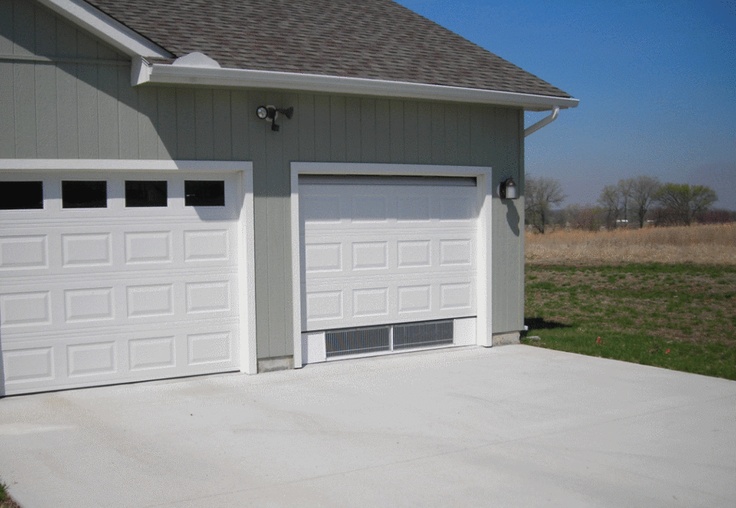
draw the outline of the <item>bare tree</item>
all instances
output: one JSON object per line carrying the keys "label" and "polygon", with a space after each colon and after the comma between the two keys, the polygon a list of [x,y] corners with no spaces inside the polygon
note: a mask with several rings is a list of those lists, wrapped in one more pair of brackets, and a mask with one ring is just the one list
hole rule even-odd
{"label": "bare tree", "polygon": [[621,204],[620,190],[617,186],[611,185],[606,185],[601,192],[598,202],[603,208],[605,212],[605,224],[607,229],[612,229],[616,227],[616,222],[620,212]]}
{"label": "bare tree", "polygon": [[630,201],[631,203],[634,184],[634,179],[620,179],[617,185],[619,193],[621,208],[619,218],[624,224],[628,224],[630,213]]}
{"label": "bare tree", "polygon": [[631,196],[632,204],[635,208],[635,212],[640,228],[644,226],[646,216],[654,200],[654,197],[661,186],[661,184],[658,179],[646,176],[641,176],[631,179],[632,184],[631,189]]}
{"label": "bare tree", "polygon": [[643,176],[619,180],[617,185],[608,185],[604,187],[599,197],[598,202],[604,209],[606,213],[606,228],[612,229],[622,222],[628,224],[630,220],[636,219],[640,228],[643,227],[646,216],[654,200],[654,195],[661,186],[660,182],[655,178]]}
{"label": "bare tree", "polygon": [[527,177],[525,185],[525,206],[526,220],[527,224],[531,224],[537,231],[543,234],[545,231],[545,226],[549,223],[551,207],[562,203],[566,197],[562,191],[561,185],[557,180],[543,177],[535,178]]}
{"label": "bare tree", "polygon": [[668,218],[668,221],[681,224],[690,225],[696,217],[708,210],[713,203],[717,200],[717,195],[712,189],[706,186],[698,185],[678,184],[668,183],[661,186],[656,194],[655,199],[662,207],[660,216]]}
{"label": "bare tree", "polygon": [[570,228],[583,230],[594,231],[600,230],[604,223],[605,213],[601,207],[596,207],[589,205],[570,204],[564,210],[565,225]]}

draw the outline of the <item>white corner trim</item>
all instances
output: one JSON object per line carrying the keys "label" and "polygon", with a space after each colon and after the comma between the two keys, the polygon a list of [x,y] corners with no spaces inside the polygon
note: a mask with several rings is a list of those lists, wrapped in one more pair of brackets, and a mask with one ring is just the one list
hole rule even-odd
{"label": "white corner trim", "polygon": [[137,56],[167,58],[173,57],[169,52],[122,24],[82,0],[38,0],[44,5],[81,27],[107,42],[117,49],[130,56]]}
{"label": "white corner trim", "polygon": [[557,107],[562,109],[576,107],[579,101],[573,98],[569,98],[456,87],[416,83],[335,76],[238,69],[224,68],[206,68],[188,65],[153,64],[146,75],[140,75],[137,84],[149,83],[162,84],[180,84],[210,86],[291,90],[415,99],[487,104],[521,107],[528,110],[543,111]]}
{"label": "white corner trim", "polygon": [[489,347],[492,343],[492,269],[492,225],[493,187],[492,168],[475,166],[453,166],[410,164],[292,162],[290,178],[291,192],[290,199],[291,217],[292,287],[293,314],[294,368],[303,367],[302,348],[302,314],[304,304],[301,293],[302,282],[301,263],[301,243],[299,208],[299,174],[320,175],[353,175],[438,176],[475,177],[477,181],[479,211],[476,252],[478,266],[476,287],[477,313],[475,324],[475,344]]}
{"label": "white corner trim", "polygon": [[479,211],[477,226],[477,259],[479,260],[477,272],[477,299],[476,344],[482,346],[492,346],[493,321],[492,298],[493,281],[492,277],[493,255],[493,225],[492,216],[494,188],[491,168],[487,168],[482,174],[477,176]]}
{"label": "white corner trim", "polygon": [[239,264],[238,275],[239,288],[240,348],[240,371],[249,374],[257,374],[256,312],[255,303],[256,299],[255,282],[255,255],[253,173],[253,166],[251,162],[241,163],[242,174],[241,179],[241,192],[242,200],[239,218],[240,223],[238,239]]}
{"label": "white corner trim", "polygon": [[301,368],[304,364],[302,348],[302,308],[301,285],[302,281],[301,268],[301,240],[299,216],[299,187],[298,183],[299,171],[299,163],[291,163],[290,178],[290,207],[291,245],[292,279],[292,319],[293,355],[294,368]]}

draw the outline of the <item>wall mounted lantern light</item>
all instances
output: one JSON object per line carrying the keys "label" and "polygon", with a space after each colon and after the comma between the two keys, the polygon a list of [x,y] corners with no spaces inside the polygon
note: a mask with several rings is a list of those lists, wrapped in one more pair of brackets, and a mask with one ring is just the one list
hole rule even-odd
{"label": "wall mounted lantern light", "polygon": [[499,190],[499,194],[501,199],[517,199],[518,196],[516,184],[513,179],[509,177],[500,184]]}
{"label": "wall mounted lantern light", "polygon": [[275,123],[280,114],[285,116],[287,119],[291,119],[293,115],[294,109],[293,107],[285,108],[278,108],[271,105],[265,106],[261,105],[256,110],[256,114],[259,119],[265,120],[271,124],[271,131],[279,131],[280,126]]}

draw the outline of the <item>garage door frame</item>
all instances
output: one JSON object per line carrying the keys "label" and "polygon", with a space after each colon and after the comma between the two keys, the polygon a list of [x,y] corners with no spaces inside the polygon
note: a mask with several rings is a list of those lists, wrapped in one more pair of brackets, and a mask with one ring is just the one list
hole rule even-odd
{"label": "garage door frame", "polygon": [[491,273],[492,249],[492,199],[493,195],[492,168],[488,167],[367,163],[331,163],[291,162],[291,216],[293,328],[294,352],[294,366],[298,368],[303,366],[302,350],[302,288],[299,198],[299,175],[361,176],[366,175],[387,177],[393,176],[467,177],[476,178],[477,186],[478,211],[476,253],[477,266],[476,299],[477,311],[475,344],[488,347],[492,345]]}
{"label": "garage door frame", "polygon": [[[98,159],[0,159],[0,173],[28,174],[29,178],[39,173],[79,175],[84,173],[99,176],[107,176],[123,172],[130,173],[139,172],[148,176],[153,173],[162,174],[188,173],[200,176],[218,173],[239,174],[236,195],[239,202],[238,217],[237,260],[239,292],[239,307],[237,313],[240,325],[238,369],[242,372],[255,375],[257,368],[255,326],[255,278],[254,255],[253,174],[253,164],[249,161],[202,161],[180,160],[120,160]],[[4,391],[2,365],[0,361],[0,396]]]}

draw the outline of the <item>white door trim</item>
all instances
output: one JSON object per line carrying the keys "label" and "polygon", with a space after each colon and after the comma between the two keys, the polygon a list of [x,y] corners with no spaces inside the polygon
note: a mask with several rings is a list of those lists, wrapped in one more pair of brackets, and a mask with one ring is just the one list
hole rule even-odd
{"label": "white door trim", "polygon": [[239,342],[240,350],[239,368],[241,372],[252,374],[257,372],[255,312],[254,216],[253,183],[253,163],[249,161],[164,160],[62,159],[0,159],[0,172],[26,173],[39,172],[78,172],[82,171],[100,173],[126,171],[172,171],[210,173],[224,173],[228,172],[241,174],[238,195],[241,201],[239,210],[238,265],[240,296],[239,317],[241,334]]}
{"label": "white door trim", "polygon": [[294,368],[303,367],[302,350],[302,323],[303,301],[301,291],[301,247],[299,205],[299,175],[328,175],[426,176],[473,177],[477,179],[479,217],[477,223],[477,281],[476,285],[477,311],[476,344],[489,347],[492,343],[491,278],[492,236],[491,232],[492,218],[492,198],[493,194],[492,171],[491,167],[359,163],[330,163],[292,162],[291,167],[291,195],[290,200],[291,216],[292,278]]}

